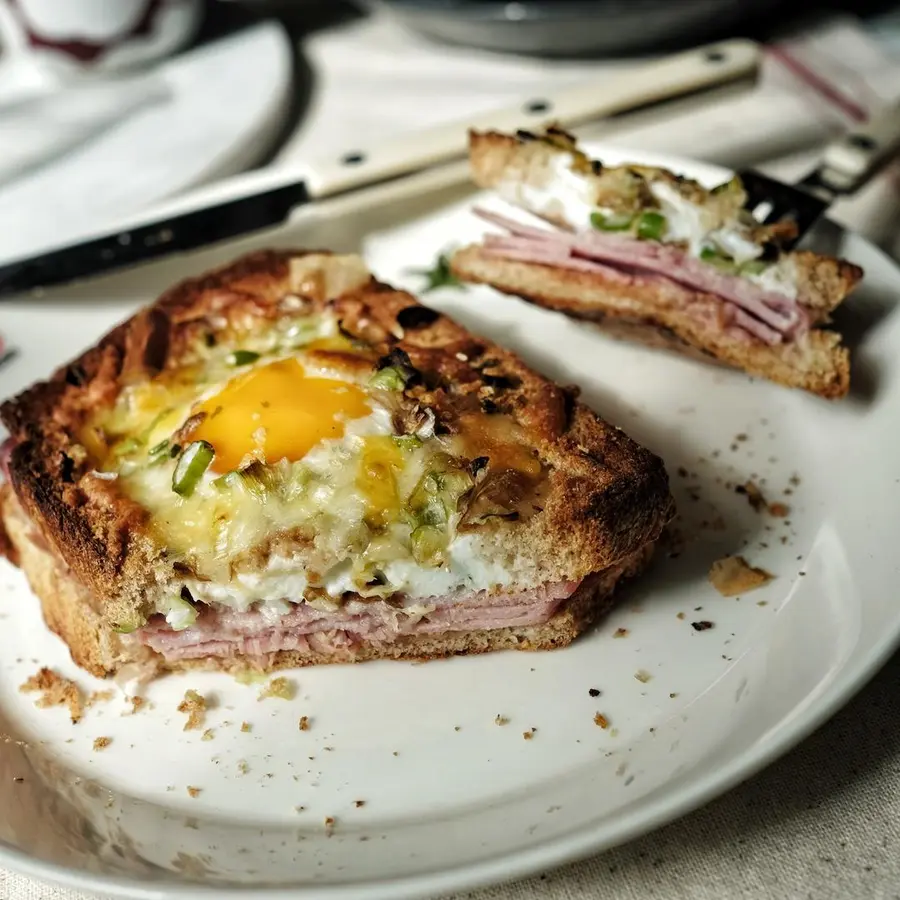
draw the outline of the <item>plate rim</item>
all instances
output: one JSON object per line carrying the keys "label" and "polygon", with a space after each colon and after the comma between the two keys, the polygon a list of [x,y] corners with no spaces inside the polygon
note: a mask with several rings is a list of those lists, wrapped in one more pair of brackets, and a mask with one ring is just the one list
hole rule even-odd
{"label": "plate rim", "polygon": [[[204,900],[215,895],[241,900],[263,897],[275,900],[415,900],[512,882],[610,850],[677,820],[711,802],[751,778],[796,747],[843,708],[874,677],[900,647],[900,617],[892,630],[887,631],[862,654],[851,653],[824,691],[788,722],[786,713],[767,746],[760,750],[751,745],[707,773],[686,777],[679,786],[619,817],[614,828],[606,824],[591,826],[527,847],[477,861],[412,875],[332,885],[262,886],[153,881],[94,873],[37,858],[0,840],[0,868],[43,882],[70,889],[133,900]],[[666,165],[702,180],[713,176],[727,178],[732,170],[709,162],[665,153],[640,151],[597,140],[584,142],[590,153],[608,147],[614,154]],[[876,257],[900,280],[900,264],[863,235],[837,224],[842,234],[864,244],[868,253]]]}

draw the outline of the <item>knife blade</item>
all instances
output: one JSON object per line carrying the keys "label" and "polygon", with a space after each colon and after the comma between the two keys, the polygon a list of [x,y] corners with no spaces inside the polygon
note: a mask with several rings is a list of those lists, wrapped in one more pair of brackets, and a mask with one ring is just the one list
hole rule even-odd
{"label": "knife blade", "polygon": [[548,121],[566,127],[724,85],[754,79],[759,71],[760,49],[753,41],[740,39],[720,42],[649,62],[618,76],[591,81],[549,96],[529,99],[521,104],[468,121],[443,125],[387,141],[369,149],[356,150],[302,167],[249,172],[190,194],[113,229],[104,230],[72,243],[0,264],[0,297],[74,281],[224,241],[284,223],[297,207],[406,176],[467,154],[467,129],[512,131],[539,127]]}

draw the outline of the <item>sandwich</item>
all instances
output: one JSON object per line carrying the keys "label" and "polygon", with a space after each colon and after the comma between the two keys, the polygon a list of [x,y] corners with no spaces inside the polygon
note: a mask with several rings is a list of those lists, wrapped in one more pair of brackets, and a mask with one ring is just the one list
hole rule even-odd
{"label": "sandwich", "polygon": [[796,232],[792,224],[759,225],[746,209],[747,197],[738,176],[710,190],[691,180],[661,168],[639,165],[606,166],[587,157],[568,133],[552,128],[540,135],[469,132],[470,167],[477,186],[494,191],[503,204],[474,211],[494,229],[479,243],[461,248],[451,257],[451,272],[462,281],[485,283],[502,292],[598,325],[613,335],[715,361],[781,384],[830,398],[843,397],[849,389],[849,357],[839,334],[827,327],[832,312],[862,279],[862,270],[851,263],[805,251],[782,251],[781,244]]}
{"label": "sandwich", "polygon": [[48,378],[1,405],[0,415],[10,434],[2,455],[6,479],[0,502],[7,552],[24,570],[49,627],[66,642],[76,663],[98,676],[202,667],[236,672],[383,658],[431,658],[504,649],[547,649],[567,645],[605,611],[618,583],[642,570],[674,509],[663,462],[578,402],[576,389],[557,386],[526,367],[516,356],[467,331],[406,293],[375,281],[359,256],[285,251],[258,253],[175,287]]}

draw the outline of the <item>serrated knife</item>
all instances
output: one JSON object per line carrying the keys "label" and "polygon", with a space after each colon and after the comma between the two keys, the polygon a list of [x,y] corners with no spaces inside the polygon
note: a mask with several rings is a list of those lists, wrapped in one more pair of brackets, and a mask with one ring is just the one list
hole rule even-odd
{"label": "serrated knife", "polygon": [[466,155],[468,128],[508,131],[535,128],[552,121],[566,128],[674,98],[756,78],[761,55],[759,46],[752,41],[740,39],[715,43],[643,64],[622,74],[591,81],[470,120],[411,133],[374,145],[299,166],[281,167],[242,174],[181,197],[113,228],[94,233],[73,244],[44,247],[39,253],[0,264],[0,297],[81,279],[181,252],[188,251],[282,224],[297,207],[403,177]]}

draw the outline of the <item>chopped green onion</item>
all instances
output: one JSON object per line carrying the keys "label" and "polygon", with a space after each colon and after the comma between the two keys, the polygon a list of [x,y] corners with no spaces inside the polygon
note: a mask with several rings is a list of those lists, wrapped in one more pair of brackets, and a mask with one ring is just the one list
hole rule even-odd
{"label": "chopped green onion", "polygon": [[241,476],[237,470],[232,470],[213,480],[213,485],[218,491],[223,491],[239,487],[242,483]]}
{"label": "chopped green onion", "polygon": [[754,275],[758,275],[765,271],[770,266],[766,261],[755,259],[757,260],[750,260],[741,265],[740,270],[741,274]]}
{"label": "chopped green onion", "polygon": [[391,391],[401,391],[405,388],[406,381],[400,369],[394,366],[388,366],[375,373],[369,380],[369,387]]}
{"label": "chopped green onion", "polygon": [[297,347],[309,343],[319,337],[321,330],[321,321],[316,317],[309,317],[292,323],[285,331],[284,336],[290,346]]}
{"label": "chopped green onion", "polygon": [[179,457],[173,474],[172,487],[174,492],[185,497],[191,496],[200,480],[215,456],[215,451],[212,445],[206,441],[199,440],[193,442],[186,447]]}
{"label": "chopped green onion", "polygon": [[397,446],[404,451],[411,452],[422,446],[422,440],[415,435],[393,435],[392,439]]}
{"label": "chopped green onion", "polygon": [[439,566],[445,562],[445,554],[448,540],[444,529],[431,525],[423,525],[413,530],[410,540],[414,559],[421,565]]}
{"label": "chopped green onion", "polygon": [[128,634],[132,633],[145,625],[147,621],[140,613],[135,611],[131,613],[129,618],[113,624],[113,628],[117,633],[124,634]]}
{"label": "chopped green onion", "polygon": [[165,599],[159,606],[159,611],[164,613],[168,624],[173,631],[182,631],[195,623],[198,614],[196,609],[191,603],[179,596],[174,596]]}
{"label": "chopped green onion", "polygon": [[593,227],[599,230],[612,232],[629,230],[633,224],[635,216],[633,214],[613,213],[606,214],[599,211],[596,211],[590,214],[590,220]]}
{"label": "chopped green onion", "polygon": [[222,491],[240,487],[245,489],[258,500],[264,501],[274,486],[273,472],[262,463],[255,460],[243,469],[230,471],[213,481],[213,486],[218,490]]}
{"label": "chopped green onion", "polygon": [[163,440],[157,444],[148,451],[148,456],[151,464],[156,464],[162,461],[166,458],[169,447],[169,443],[168,440]]}
{"label": "chopped green onion", "polygon": [[733,260],[728,256],[713,248],[709,247],[705,247],[701,250],[700,259],[724,271],[731,273],[735,272],[737,267]]}
{"label": "chopped green onion", "polygon": [[664,215],[656,212],[643,212],[638,220],[637,231],[638,238],[644,240],[661,240],[667,229],[667,221]]}
{"label": "chopped green onion", "polygon": [[229,355],[228,359],[229,365],[236,367],[251,364],[259,359],[260,354],[254,351],[246,350],[235,350]]}
{"label": "chopped green onion", "polygon": [[143,443],[136,438],[132,437],[119,442],[114,449],[115,456],[119,457],[131,454],[139,450]]}

